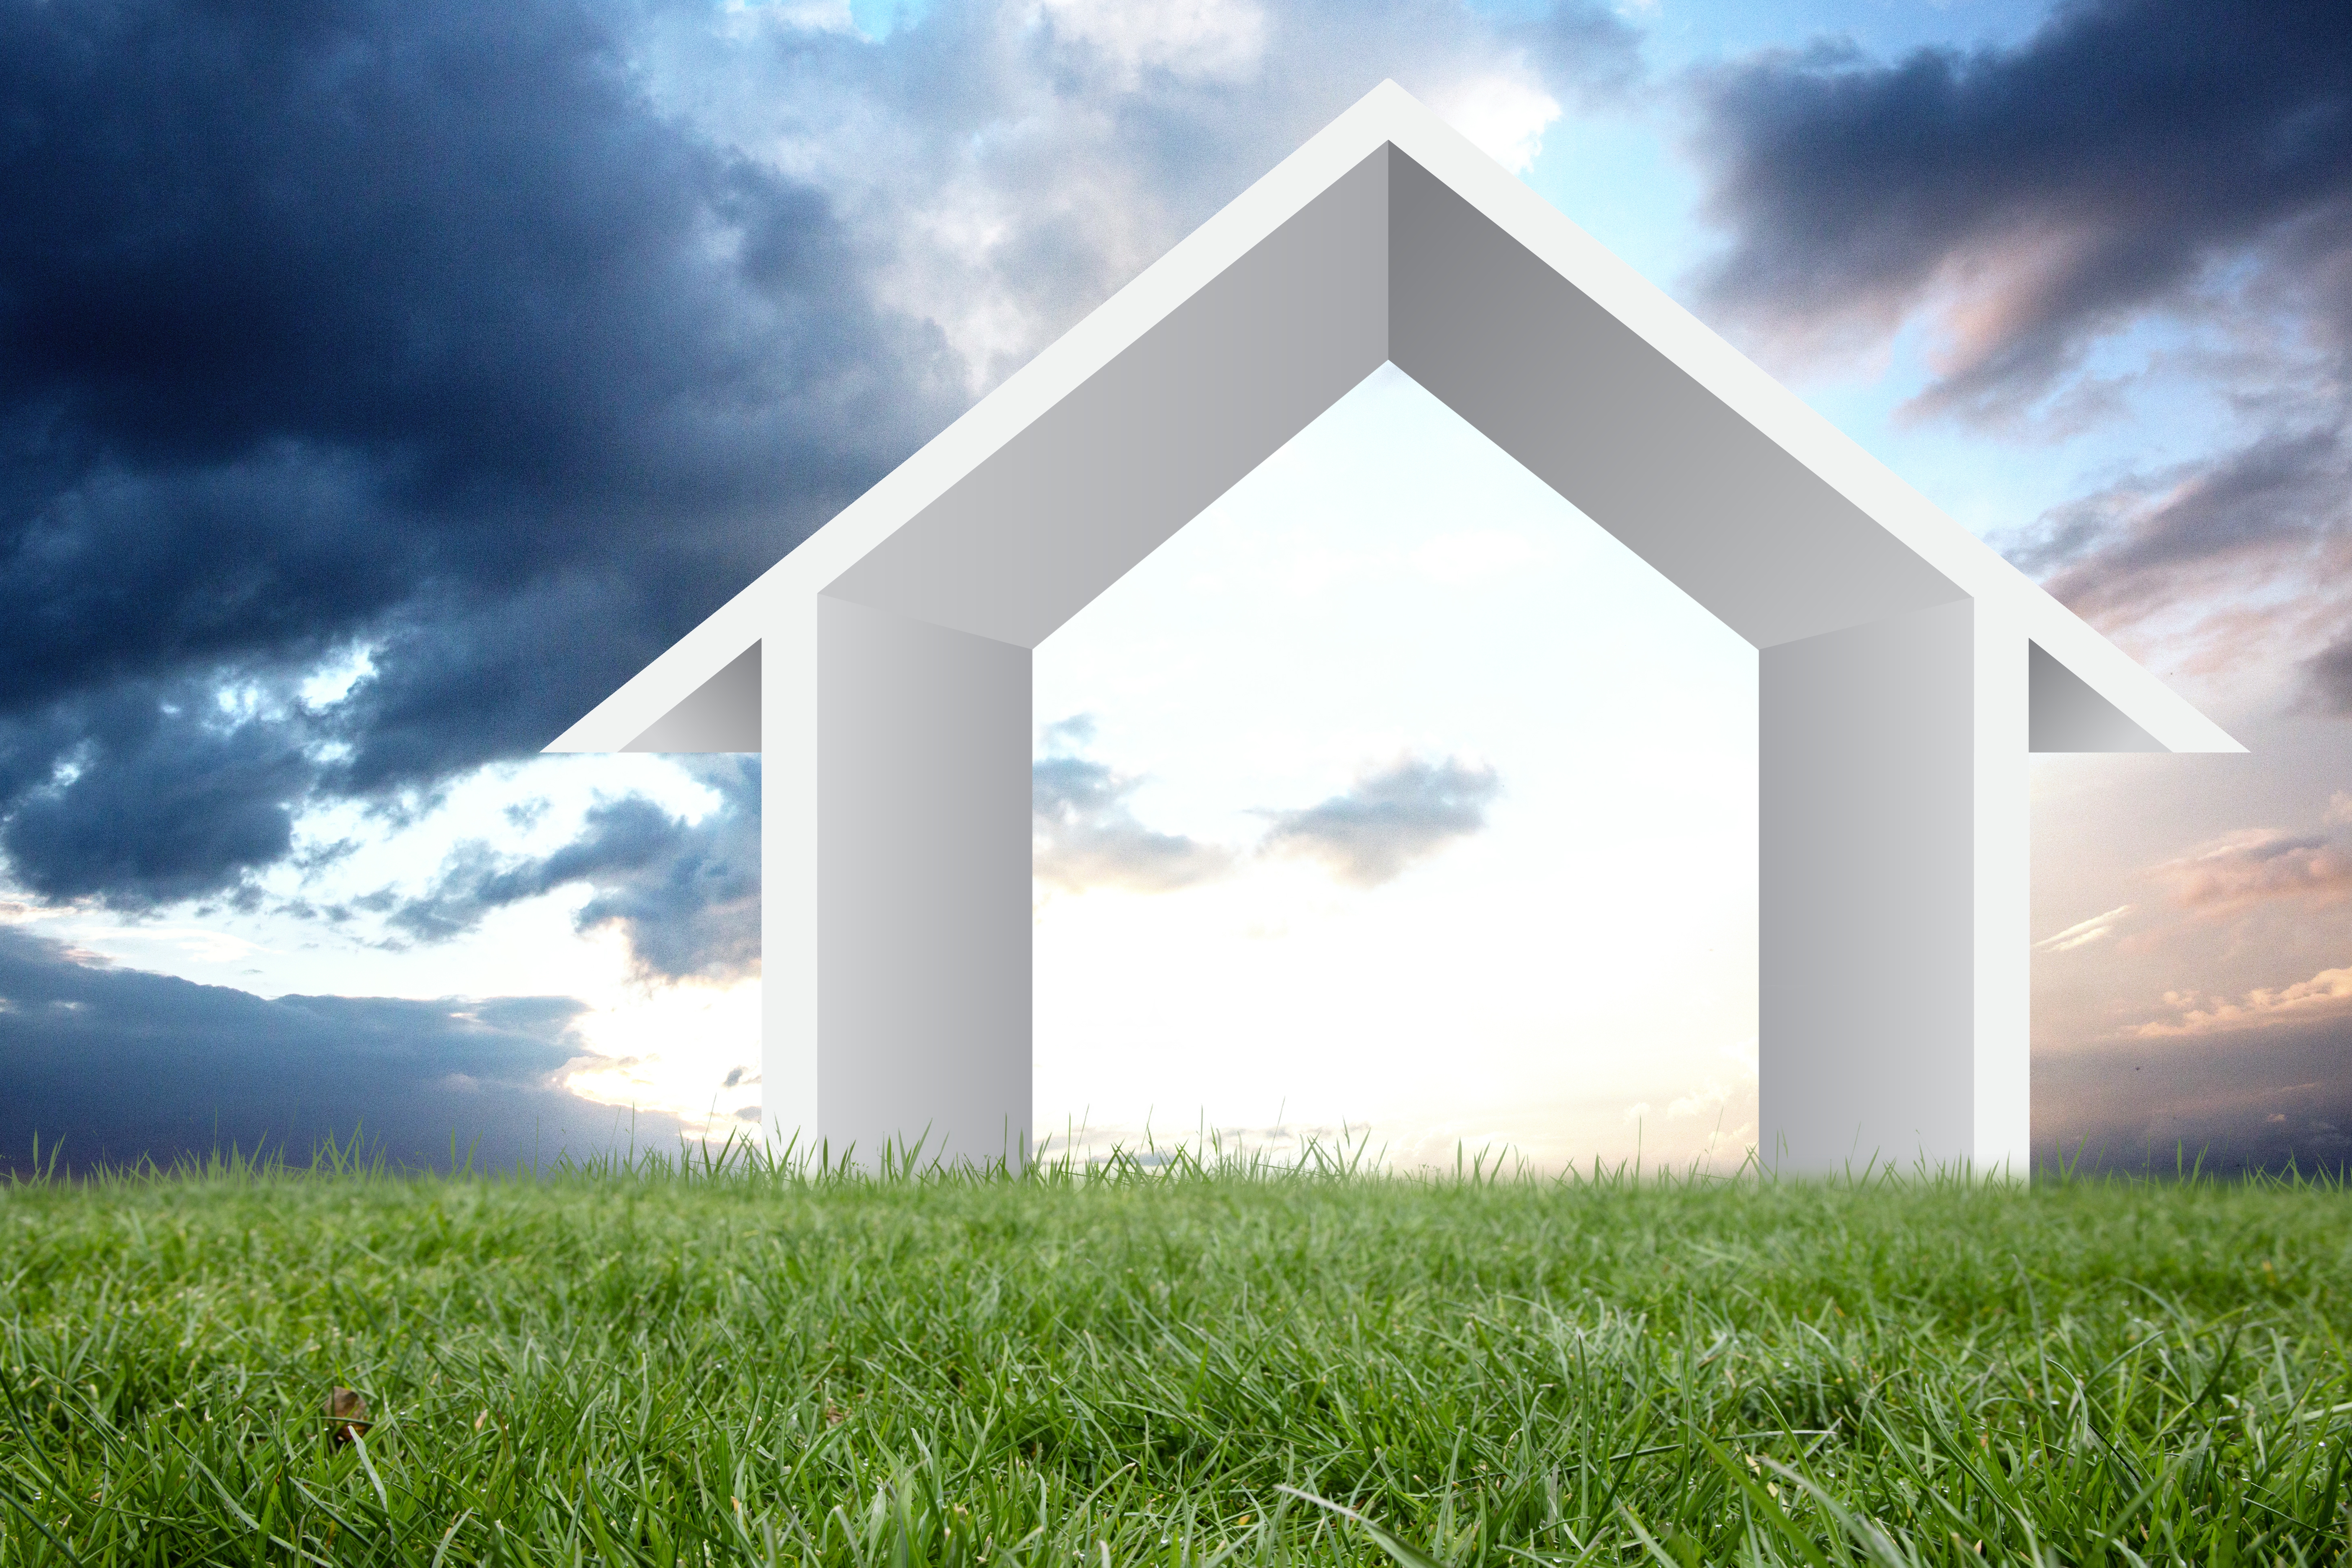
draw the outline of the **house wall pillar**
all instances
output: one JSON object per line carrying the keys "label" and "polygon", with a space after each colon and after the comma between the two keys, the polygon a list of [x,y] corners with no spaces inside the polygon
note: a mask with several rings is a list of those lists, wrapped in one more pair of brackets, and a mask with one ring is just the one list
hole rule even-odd
{"label": "house wall pillar", "polygon": [[1980,600],[1975,605],[1974,883],[1975,969],[1972,1160],[1979,1174],[2026,1177],[2031,1172],[2031,712],[2030,638],[2011,612]]}
{"label": "house wall pillar", "polygon": [[1977,677],[1975,605],[1963,599],[1760,650],[1759,1152],[1768,1167],[1800,1174],[1880,1166],[1947,1168],[1978,1161],[1979,1084]]}
{"label": "house wall pillar", "polygon": [[766,623],[761,640],[761,1100],[764,1128],[776,1147],[798,1153],[818,1147],[821,1138],[818,1097],[818,601],[813,596],[794,596],[777,605]]}
{"label": "house wall pillar", "polygon": [[795,847],[770,858],[769,868],[803,879],[766,885],[772,938],[814,958],[768,969],[767,1079],[795,1121],[775,1125],[871,1168],[887,1146],[920,1142],[922,1159],[1024,1160],[1031,1132],[1031,655],[1028,649],[833,597],[815,598],[809,711],[793,713],[800,727],[771,730],[765,752],[787,810]]}

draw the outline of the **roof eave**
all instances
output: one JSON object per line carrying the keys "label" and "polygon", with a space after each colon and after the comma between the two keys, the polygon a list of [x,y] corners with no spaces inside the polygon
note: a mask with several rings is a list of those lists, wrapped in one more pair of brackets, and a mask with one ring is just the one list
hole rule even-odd
{"label": "roof eave", "polygon": [[1843,433],[1392,82],[1383,82],[755,580],[545,748],[549,752],[621,752],[749,647],[798,597],[814,597],[1384,143],[1398,147],[1968,594],[2010,605],[2026,634],[2171,752],[2241,752],[2240,744]]}

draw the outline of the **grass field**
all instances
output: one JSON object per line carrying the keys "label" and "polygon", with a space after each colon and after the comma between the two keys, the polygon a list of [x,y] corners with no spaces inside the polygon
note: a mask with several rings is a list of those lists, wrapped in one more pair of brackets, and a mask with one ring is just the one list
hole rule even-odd
{"label": "grass field", "polygon": [[[0,1190],[0,1564],[253,1563],[1024,1564],[1434,1563],[2319,1563],[2345,1555],[2352,1432],[2352,1194],[2326,1186],[2264,1184],[1496,1181],[1167,1170],[877,1182],[799,1177],[740,1161],[502,1180],[223,1171]],[[334,1442],[324,1403],[338,1384],[362,1392],[373,1421],[358,1442]]]}

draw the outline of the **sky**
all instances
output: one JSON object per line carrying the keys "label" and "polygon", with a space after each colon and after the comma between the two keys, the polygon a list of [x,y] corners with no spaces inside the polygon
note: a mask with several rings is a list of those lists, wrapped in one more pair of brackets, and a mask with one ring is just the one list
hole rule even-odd
{"label": "sky", "polygon": [[[672,3],[668,0],[0,0],[0,1161],[114,1162],[358,1135],[398,1159],[503,1163],[759,1127],[758,759],[538,756],[545,742],[1378,81],[1393,78],[2246,742],[2250,756],[2041,758],[2034,765],[2034,1146],[2044,1159],[2306,1168],[2352,1152],[2352,17],[2329,5],[1624,3]],[[1733,1158],[1754,1131],[1754,653],[1412,384],[1381,371],[1037,650],[1037,1126],[1090,1146],[1209,1131],[1268,1146],[1359,1136],[1403,1163],[1506,1147],[1537,1161]]]}

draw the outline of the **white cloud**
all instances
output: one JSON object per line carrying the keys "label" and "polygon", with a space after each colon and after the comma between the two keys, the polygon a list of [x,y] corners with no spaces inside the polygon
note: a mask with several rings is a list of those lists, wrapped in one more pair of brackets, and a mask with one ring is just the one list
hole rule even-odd
{"label": "white cloud", "polygon": [[817,186],[850,231],[870,289],[882,308],[935,326],[949,353],[929,373],[973,395],[985,391],[1233,198],[1382,79],[1394,78],[1515,170],[1529,167],[1566,94],[1622,81],[1635,68],[1632,35],[1597,8],[1567,5],[1556,18],[1581,39],[1575,52],[1531,61],[1517,27],[1446,0],[1264,5],[1253,0],[943,0],[878,45],[765,23],[713,31],[692,11],[658,20],[642,45],[643,77],[660,107],[751,160]]}
{"label": "white cloud", "polygon": [[1267,28],[1265,12],[1244,0],[1042,0],[1034,14],[1046,18],[1057,37],[1087,44],[1117,66],[1121,85],[1133,88],[1146,70],[1164,70],[1180,80],[1231,81],[1251,76],[1263,61]]}
{"label": "white cloud", "polygon": [[1433,106],[1447,122],[1516,174],[1527,174],[1541,153],[1544,131],[1562,114],[1561,104],[1537,82],[1518,74],[1494,74],[1473,79]]}
{"label": "white cloud", "polygon": [[2170,885],[2176,901],[2185,907],[2224,912],[2279,899],[2305,899],[2323,903],[2337,901],[2352,894],[2352,855],[2324,835],[2290,835],[2273,828],[2250,828],[2223,835],[2186,856],[2152,868],[2149,877]]}
{"label": "white cloud", "polygon": [[341,701],[358,682],[374,672],[372,646],[361,643],[331,658],[314,668],[297,689],[302,706],[314,711],[329,708]]}
{"label": "white cloud", "polygon": [[2156,1038],[2203,1035],[2303,1022],[2313,1019],[2352,1015],[2352,967],[2339,967],[2320,972],[2310,979],[2278,988],[2255,988],[2232,1000],[2192,990],[2167,992],[2161,1000],[2174,1016],[2144,1023],[2127,1032],[2137,1037]]}
{"label": "white cloud", "polygon": [[718,27],[732,36],[742,37],[768,27],[787,31],[850,32],[856,29],[848,0],[728,0]]}
{"label": "white cloud", "polygon": [[2133,910],[2134,905],[2126,904],[2073,925],[2034,943],[2033,951],[2055,952],[2065,952],[2092,943],[2111,934],[2117,921]]}

